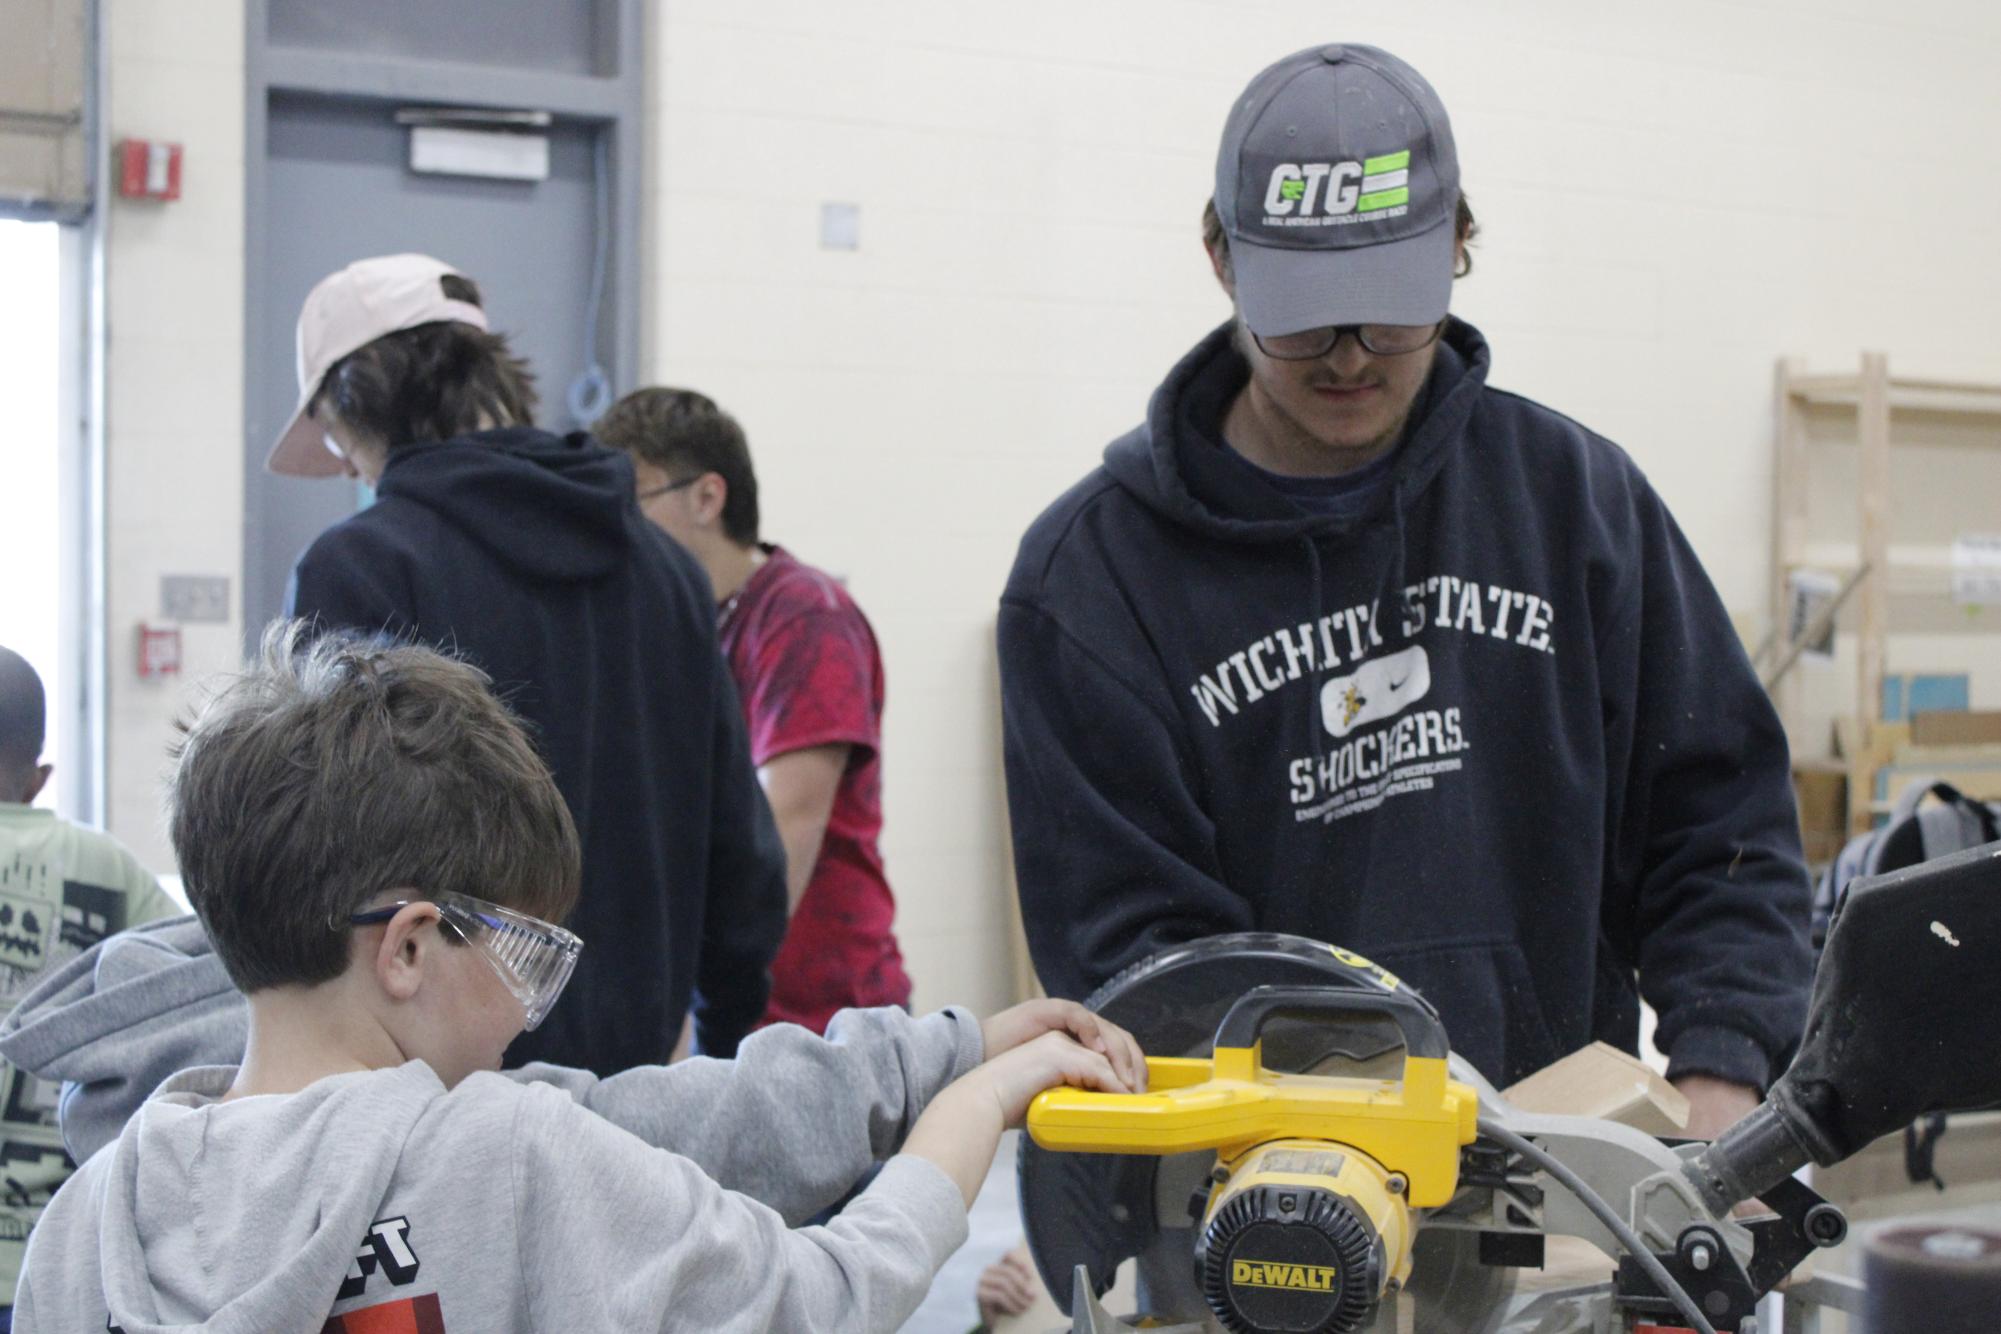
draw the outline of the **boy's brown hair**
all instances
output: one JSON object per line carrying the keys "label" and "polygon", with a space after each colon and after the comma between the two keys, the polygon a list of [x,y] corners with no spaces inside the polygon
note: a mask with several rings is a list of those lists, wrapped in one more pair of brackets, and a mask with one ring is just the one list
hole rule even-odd
{"label": "boy's brown hair", "polygon": [[625,395],[591,426],[592,433],[600,442],[652,464],[675,481],[714,471],[726,482],[726,496],[720,519],[726,536],[742,548],[758,544],[760,520],[757,482],[743,427],[711,398],[693,390],[665,387],[645,387]]}
{"label": "boy's brown hair", "polygon": [[338,632],[314,638],[303,622],[273,623],[252,666],[211,697],[183,727],[170,794],[171,835],[189,897],[233,981],[244,992],[329,981],[348,966],[349,915],[394,890],[416,897],[449,889],[558,922],[573,908],[580,886],[580,846],[568,808],[526,734],[478,668],[430,649]]}

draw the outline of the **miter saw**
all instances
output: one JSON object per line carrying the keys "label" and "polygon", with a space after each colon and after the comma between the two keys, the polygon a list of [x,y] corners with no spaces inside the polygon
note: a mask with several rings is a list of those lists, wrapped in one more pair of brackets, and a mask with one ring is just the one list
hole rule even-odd
{"label": "miter saw", "polygon": [[[2001,1105],[2001,843],[1855,885],[1829,932],[1800,1053],[1757,1111],[1712,1144],[1665,1141],[1613,1122],[1516,1110],[1450,1048],[1437,1012],[1397,978],[1357,954],[1294,936],[1222,935],[1165,951],[1111,980],[1089,1003],[1149,1051],[1150,1090],[1140,1095],[1052,1089],[1031,1106],[1018,1175],[1028,1245],[1045,1282],[1082,1332],[1145,1328],[1194,1334],[1391,1334],[1638,1334],[1651,1330],[1752,1334],[1757,1302],[1812,1252],[1846,1236],[1845,1216],[1792,1174],[1805,1163],[1835,1164],[1922,1114]],[[1593,1281],[1523,1302],[1517,1277],[1542,1266],[1546,1237],[1579,1237],[1610,1258]],[[1117,1319],[1100,1302],[1120,1263],[1138,1258],[1141,1314]],[[1739,1218],[1737,1207],[1754,1198],[1764,1212]]]}

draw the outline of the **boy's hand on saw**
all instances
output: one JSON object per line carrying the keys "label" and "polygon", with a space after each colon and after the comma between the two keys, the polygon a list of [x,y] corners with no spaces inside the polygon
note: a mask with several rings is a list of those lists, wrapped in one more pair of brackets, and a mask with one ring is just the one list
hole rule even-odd
{"label": "boy's hand on saw", "polygon": [[1051,1030],[979,1066],[942,1095],[940,1101],[961,1085],[991,1099],[1004,1128],[1020,1128],[1032,1099],[1047,1089],[1063,1085],[1108,1093],[1135,1092],[1103,1055],[1080,1044],[1066,1032]]}
{"label": "boy's hand on saw", "polygon": [[985,1058],[990,1061],[1049,1032],[1065,1033],[1083,1047],[1103,1057],[1124,1087],[1117,1091],[1144,1092],[1147,1086],[1147,1072],[1144,1055],[1131,1035],[1073,1001],[1040,998],[1005,1010],[982,1022]]}
{"label": "boy's hand on saw", "polygon": [[1059,1084],[1111,1093],[1137,1092],[1105,1053],[1109,1049],[1126,1068],[1138,1070],[1139,1088],[1144,1088],[1144,1062],[1131,1036],[1070,1002],[1039,1001],[1007,1011],[984,1023],[988,1059],[939,1093],[921,1115],[903,1144],[902,1153],[931,1160],[957,1184],[968,1207],[977,1195],[1004,1129],[1020,1126],[1034,1097]]}

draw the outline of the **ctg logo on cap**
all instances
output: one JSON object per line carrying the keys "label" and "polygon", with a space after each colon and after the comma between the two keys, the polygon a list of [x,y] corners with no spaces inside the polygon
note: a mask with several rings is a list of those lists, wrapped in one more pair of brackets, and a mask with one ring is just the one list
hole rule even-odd
{"label": "ctg logo on cap", "polygon": [[1272,336],[1325,325],[1363,323],[1430,324],[1443,318],[1449,306],[1459,175],[1451,128],[1441,101],[1420,74],[1387,52],[1369,46],[1345,45],[1302,50],[1259,73],[1235,104],[1222,139],[1216,167],[1216,205],[1228,239],[1239,308],[1252,331]]}
{"label": "ctg logo on cap", "polygon": [[1281,163],[1272,169],[1264,196],[1264,227],[1325,227],[1401,216],[1408,211],[1410,150],[1406,149],[1360,161]]}

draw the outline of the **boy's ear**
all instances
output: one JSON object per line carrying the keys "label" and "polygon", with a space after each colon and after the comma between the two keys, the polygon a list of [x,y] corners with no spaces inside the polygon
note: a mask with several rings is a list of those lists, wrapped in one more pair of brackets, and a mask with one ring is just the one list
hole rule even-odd
{"label": "boy's ear", "polygon": [[412,999],[420,992],[431,953],[439,944],[437,929],[440,914],[436,905],[428,902],[412,902],[403,907],[386,925],[375,959],[375,969],[379,983],[394,1001],[402,1002]]}
{"label": "boy's ear", "polygon": [[698,521],[705,525],[717,524],[728,500],[728,483],[719,473],[710,472],[702,476],[694,485],[692,495],[695,505]]}
{"label": "boy's ear", "polygon": [[45,787],[53,771],[53,764],[42,764],[30,770],[24,792],[19,804],[32,805]]}

